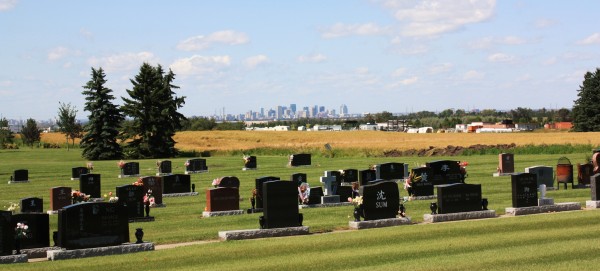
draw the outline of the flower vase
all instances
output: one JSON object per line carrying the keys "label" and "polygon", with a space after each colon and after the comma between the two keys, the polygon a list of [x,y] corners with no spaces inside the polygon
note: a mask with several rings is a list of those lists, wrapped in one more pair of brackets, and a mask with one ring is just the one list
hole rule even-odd
{"label": "flower vase", "polygon": [[401,203],[399,206],[399,214],[401,217],[405,217],[405,213],[406,209],[404,205],[404,204]]}
{"label": "flower vase", "polygon": [[251,209],[253,210],[255,209],[255,205],[256,201],[254,197],[253,196],[250,200],[251,204]]}
{"label": "flower vase", "polygon": [[136,241],[137,244],[143,243],[143,240],[142,239],[144,235],[143,229],[141,228],[137,228],[135,233]]}
{"label": "flower vase", "polygon": [[150,204],[151,203],[147,202],[145,204],[145,209],[146,217],[149,217],[150,209]]}
{"label": "flower vase", "polygon": [[355,220],[353,221],[357,222],[361,221],[360,219],[361,215],[360,214],[361,208],[359,207],[355,207],[353,213],[354,218]]}
{"label": "flower vase", "polygon": [[482,210],[489,210],[487,209],[488,205],[488,199],[486,198],[482,198]]}
{"label": "flower vase", "polygon": [[431,214],[433,215],[437,214],[437,203],[433,202],[430,205],[430,209],[432,212]]}
{"label": "flower vase", "polygon": [[20,255],[21,253],[20,248],[21,250],[21,239],[19,238],[15,238],[15,242],[14,242],[16,253],[16,255]]}

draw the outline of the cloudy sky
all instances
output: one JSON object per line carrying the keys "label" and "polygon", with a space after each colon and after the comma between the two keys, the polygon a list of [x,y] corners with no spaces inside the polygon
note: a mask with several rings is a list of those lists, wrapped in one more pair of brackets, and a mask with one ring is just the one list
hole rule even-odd
{"label": "cloudy sky", "polygon": [[78,117],[84,118],[82,88],[90,78],[91,67],[101,67],[106,71],[109,88],[113,90],[118,104],[131,86],[130,82],[144,62],[171,68],[177,76],[174,84],[181,86],[177,94],[188,97],[181,112],[187,116],[213,114],[222,110],[232,114],[296,103],[298,107],[320,105],[339,110],[340,104],[346,104],[351,113],[382,112],[440,111],[449,108],[461,109],[570,108],[586,72],[600,67],[600,32],[598,15],[600,0],[567,1],[464,0],[361,0],[293,1],[267,0],[245,1],[163,1],[159,0],[95,1],[65,0],[56,1],[0,0],[0,115],[9,118],[54,119],[60,102],[72,103],[79,110]]}

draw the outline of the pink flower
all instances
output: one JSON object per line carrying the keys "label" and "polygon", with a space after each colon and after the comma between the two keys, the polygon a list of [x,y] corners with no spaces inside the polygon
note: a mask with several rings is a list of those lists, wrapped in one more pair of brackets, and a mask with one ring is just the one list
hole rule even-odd
{"label": "pink flower", "polygon": [[348,197],[347,201],[348,199],[348,202],[352,202],[352,197]]}

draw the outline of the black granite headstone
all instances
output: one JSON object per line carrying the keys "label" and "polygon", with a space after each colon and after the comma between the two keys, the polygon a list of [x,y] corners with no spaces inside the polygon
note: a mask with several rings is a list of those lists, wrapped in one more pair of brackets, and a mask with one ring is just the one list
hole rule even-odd
{"label": "black granite headstone", "polygon": [[381,164],[377,166],[378,171],[377,174],[379,179],[390,180],[399,180],[404,179],[404,164],[402,163],[397,163],[393,162],[391,163],[387,163]]}
{"label": "black granite headstone", "polygon": [[88,168],[84,167],[75,167],[73,168],[72,169],[71,179],[74,180],[78,180],[80,176],[80,175],[85,174],[89,174],[89,172]]}
{"label": "black granite headstone", "polygon": [[12,216],[12,223],[13,227],[16,227],[17,223],[25,223],[28,227],[28,238],[21,239],[21,248],[23,249],[38,248],[49,247],[50,234],[49,217],[48,213],[24,213],[20,214],[16,214]]}
{"label": "black granite headstone", "polygon": [[[278,177],[269,176],[265,177],[262,177],[255,179],[256,199],[256,208],[263,208],[263,199],[264,201],[263,194],[263,183],[270,181],[280,180],[280,178]],[[297,199],[297,185],[296,188],[296,197],[293,199]]]}
{"label": "black granite headstone", "polygon": [[71,187],[53,187],[50,191],[50,209],[55,211],[59,209],[72,204],[72,198],[71,194],[72,190]]}
{"label": "black granite headstone", "polygon": [[582,187],[585,186],[590,185],[590,178],[593,174],[593,166],[590,162],[585,164],[577,164],[578,174],[578,186]]}
{"label": "black granite headstone", "polygon": [[265,229],[289,227],[295,227],[300,226],[297,196],[297,185],[292,182],[286,181],[269,181],[263,183],[264,207],[264,225],[261,226]]}
{"label": "black granite headstone", "polygon": [[20,203],[21,209],[21,213],[40,213],[44,212],[43,207],[43,199],[35,197],[31,197],[29,198],[25,198],[21,199]]}
{"label": "black granite headstone", "polygon": [[208,169],[207,165],[206,164],[206,159],[198,158],[193,158],[195,159],[191,159],[187,160],[186,165],[186,172],[196,172],[207,171]]}
{"label": "black granite headstone", "polygon": [[441,214],[476,211],[482,211],[482,199],[481,184],[472,184],[456,183],[452,184],[440,185],[436,186],[437,190],[437,199],[438,213]]}
{"label": "black granite headstone", "polygon": [[101,247],[119,245],[130,241],[127,210],[122,205],[104,202],[89,202],[85,203],[71,205],[59,210],[58,217],[58,233],[57,240],[58,246],[67,249],[75,249]]}
{"label": "black granite headstone", "polygon": [[372,181],[376,180],[376,171],[374,170],[369,169],[367,170],[360,170],[358,173],[358,179],[361,186],[369,184],[370,181]]}
{"label": "black granite headstone", "polygon": [[88,195],[92,198],[101,198],[101,175],[99,174],[83,174],[85,175],[80,175],[79,182],[79,191]]}
{"label": "black granite headstone", "polygon": [[358,170],[356,169],[345,169],[341,175],[341,182],[343,183],[347,183],[358,182],[359,178]]}
{"label": "black granite headstone", "polygon": [[410,190],[412,194],[411,196],[430,196],[434,195],[434,184],[428,179],[431,175],[431,169],[427,167],[421,167],[417,168],[410,169],[413,175],[418,180],[412,182]]}
{"label": "black granite headstone", "polygon": [[307,174],[303,173],[294,173],[296,174],[292,174],[290,180],[291,181],[297,184],[297,186],[299,186],[303,183],[305,183],[308,181],[307,178]]}
{"label": "black granite headstone", "polygon": [[512,207],[516,208],[525,207],[536,206],[538,205],[537,182],[537,175],[532,173],[519,173],[511,175],[512,197]]}
{"label": "black granite headstone", "polygon": [[163,181],[163,194],[184,193],[191,193],[191,176],[184,174],[174,174],[162,177]]}
{"label": "black granite headstone", "polygon": [[340,171],[328,171],[330,175],[336,177],[335,185],[336,189],[334,190],[337,190],[337,187],[341,186],[341,179],[342,181],[341,175],[342,175]]}
{"label": "black granite headstone", "polygon": [[20,170],[16,170],[13,172],[12,181],[17,182],[21,182],[28,181],[28,170],[24,169],[18,169]]}
{"label": "black granite headstone", "polygon": [[313,187],[309,189],[311,190],[310,191],[308,204],[311,205],[317,204],[321,204],[321,199],[324,195],[324,193],[322,187]]}
{"label": "black granite headstone", "polygon": [[340,186],[337,188],[336,195],[340,195],[340,201],[345,202],[347,198],[352,197],[352,187],[350,186]]}
{"label": "black granite headstone", "polygon": [[431,174],[432,174],[429,178],[434,185],[460,183],[464,182],[464,177],[461,171],[459,161],[445,160],[429,162],[425,165],[431,169]]}
{"label": "black granite headstone", "polygon": [[591,191],[591,199],[592,201],[596,201],[600,200],[600,173],[596,174],[594,174],[594,175],[590,177]]}
{"label": "black granite headstone", "polygon": [[398,213],[400,200],[399,195],[399,191],[397,183],[390,181],[383,181],[375,184],[364,185],[359,188],[360,193],[363,199],[362,210],[365,221],[371,220],[395,218]]}
{"label": "black granite headstone", "polygon": [[293,167],[300,166],[310,166],[311,164],[311,154],[301,153],[303,154],[296,154],[290,155],[289,160],[289,165]]}
{"label": "black granite headstone", "polygon": [[222,187],[237,188],[239,189],[240,183],[239,179],[237,177],[233,176],[225,176],[227,177],[222,177],[218,187]]}
{"label": "black granite headstone", "polygon": [[118,204],[125,207],[127,212],[128,218],[137,218],[144,217],[144,204],[143,200],[145,193],[143,186],[131,185],[125,185],[116,187],[116,194],[118,198]]}
{"label": "black granite headstone", "polygon": [[168,160],[162,160],[164,161],[160,161],[158,167],[158,173],[161,174],[171,174],[172,172],[172,162]]}
{"label": "black granite headstone", "polygon": [[14,238],[15,234],[14,227],[12,223],[12,212],[8,211],[4,211],[0,210],[0,256],[11,255],[14,248]]}
{"label": "black granite headstone", "polygon": [[126,176],[136,176],[140,174],[139,171],[139,163],[137,162],[129,162],[125,163],[122,169],[122,174]]}
{"label": "black granite headstone", "polygon": [[257,167],[257,160],[256,156],[250,156],[246,158],[245,157],[244,166],[245,168],[252,169],[256,169]]}
{"label": "black granite headstone", "polygon": [[154,198],[155,204],[159,205],[163,204],[162,195],[163,195],[162,188],[162,178],[160,177],[148,176],[150,177],[143,177],[142,180],[144,191],[144,193],[146,193],[150,190],[153,192],[151,193]]}

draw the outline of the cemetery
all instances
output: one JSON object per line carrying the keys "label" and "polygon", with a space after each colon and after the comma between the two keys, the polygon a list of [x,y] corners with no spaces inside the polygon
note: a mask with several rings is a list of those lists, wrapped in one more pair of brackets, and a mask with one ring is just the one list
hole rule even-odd
{"label": "cemetery", "polygon": [[[260,156],[261,170],[240,170],[238,157],[206,157],[204,167],[222,165],[202,174],[183,174],[181,166],[178,171],[160,170],[160,176],[156,176],[159,162],[139,159],[136,174],[120,174],[138,177],[141,185],[133,185],[131,180],[117,177],[113,161],[95,161],[94,173],[71,169],[79,157],[66,158],[64,170],[53,171],[48,165],[44,171],[60,172],[57,176],[37,173],[34,166],[28,169],[29,184],[5,184],[2,200],[16,203],[19,207],[15,212],[0,212],[3,240],[13,240],[3,244],[1,257],[10,257],[9,263],[42,258],[50,260],[74,259],[96,255],[108,255],[155,250],[155,245],[201,241],[257,239],[299,235],[293,239],[316,243],[330,242],[331,236],[320,234],[342,229],[359,230],[334,235],[363,236],[365,245],[376,247],[379,234],[366,229],[377,228],[389,235],[414,239],[424,228],[418,224],[429,224],[441,231],[459,228],[463,225],[480,225],[485,229],[497,224],[512,227],[526,222],[494,219],[499,216],[518,216],[546,212],[545,217],[572,217],[584,222],[593,218],[593,210],[600,206],[596,182],[600,175],[581,166],[573,167],[573,176],[590,176],[587,181],[575,178],[575,184],[567,189],[554,178],[555,167],[538,165],[552,165],[564,155],[514,155],[513,173],[491,177],[488,170],[504,163],[496,156],[464,157],[441,160],[417,157],[383,158],[312,157],[310,165],[283,167],[280,156]],[[14,243],[14,223],[25,220],[32,234],[25,240],[18,240],[22,254],[15,255]],[[154,203],[169,207],[151,209],[152,223],[141,222],[147,216],[144,196],[148,190],[152,191]],[[73,192],[83,193],[96,201],[73,204]],[[168,235],[163,229],[178,222],[186,230]],[[24,164],[15,163],[3,171],[6,177],[12,175],[15,168],[23,169]],[[143,242],[136,246],[135,235],[138,228],[143,228]],[[111,204],[104,195],[112,192],[119,200]],[[191,159],[172,158],[168,162],[184,164]],[[361,196],[360,207],[346,199]],[[468,177],[460,164],[469,161]],[[78,171],[79,183],[68,180]],[[458,220],[472,220],[454,224],[440,223]],[[530,215],[531,224],[543,218]],[[306,191],[306,204],[302,204],[302,193]],[[577,212],[559,213],[566,210],[581,210]],[[42,267],[44,263],[25,263]],[[211,255],[216,252],[205,252],[198,255]],[[571,160],[579,161],[576,156],[570,156]],[[160,252],[170,255],[170,249]],[[192,192],[199,197],[188,197]],[[561,184],[561,189],[551,189]],[[502,166],[504,172],[511,171]],[[269,241],[279,243],[276,238]]]}

